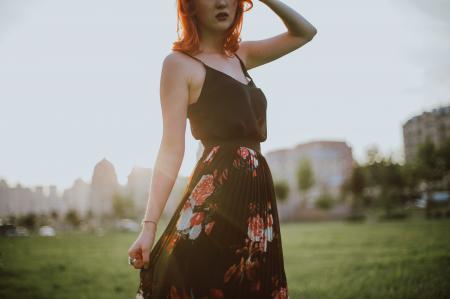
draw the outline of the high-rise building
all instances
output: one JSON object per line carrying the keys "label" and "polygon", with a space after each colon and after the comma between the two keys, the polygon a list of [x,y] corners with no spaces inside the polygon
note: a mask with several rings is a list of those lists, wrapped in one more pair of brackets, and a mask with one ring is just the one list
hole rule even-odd
{"label": "high-rise building", "polygon": [[411,161],[415,157],[418,147],[421,143],[425,142],[428,137],[438,148],[444,140],[450,136],[450,105],[448,106],[440,107],[432,109],[432,111],[426,111],[407,120],[403,125],[403,133],[405,162]]}
{"label": "high-rise building", "polygon": [[96,164],[92,178],[91,185],[89,201],[91,210],[94,215],[111,214],[113,213],[113,197],[120,189],[120,187],[113,164],[106,159],[102,159],[101,161]]}
{"label": "high-rise building", "polygon": [[292,148],[273,151],[269,152],[265,156],[270,167],[274,181],[283,181],[287,183],[289,187],[289,194],[287,200],[278,204],[280,217],[281,220],[293,217],[300,206],[301,195],[298,186],[298,181],[297,170],[301,159],[305,159],[309,160],[314,179],[314,184],[308,192],[308,200],[307,207],[310,208],[315,205],[315,199],[325,191],[335,197],[339,195],[341,186],[352,173],[352,169],[355,163],[352,153],[352,149],[343,141],[314,141],[296,145]]}

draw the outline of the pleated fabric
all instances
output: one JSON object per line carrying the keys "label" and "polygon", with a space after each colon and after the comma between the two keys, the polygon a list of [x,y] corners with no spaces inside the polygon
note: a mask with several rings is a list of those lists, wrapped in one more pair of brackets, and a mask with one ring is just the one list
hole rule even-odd
{"label": "pleated fabric", "polygon": [[278,214],[272,175],[265,158],[257,148],[240,144],[218,143],[205,148],[190,177],[180,202],[163,233],[151,250],[148,269],[140,269],[140,280],[136,299],[280,299],[287,299],[288,295]]}

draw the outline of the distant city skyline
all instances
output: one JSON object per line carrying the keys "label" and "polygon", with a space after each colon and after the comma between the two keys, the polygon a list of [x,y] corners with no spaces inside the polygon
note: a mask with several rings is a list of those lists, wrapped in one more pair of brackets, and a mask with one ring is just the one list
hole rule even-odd
{"label": "distant city skyline", "polygon": [[[134,168],[129,174],[127,184],[119,184],[114,165],[106,159],[102,159],[95,165],[90,183],[78,178],[71,187],[60,190],[52,186],[30,188],[22,186],[10,186],[0,179],[0,217],[10,215],[25,215],[29,213],[49,213],[53,210],[59,214],[65,214],[70,210],[74,210],[83,217],[90,213],[95,216],[114,213],[114,196],[131,199],[134,211],[144,211],[147,204],[151,169],[147,168]],[[342,184],[349,178],[354,162],[351,148],[344,142],[311,142],[299,145],[292,149],[286,149],[270,152],[265,156],[275,182],[283,181],[290,190],[283,202],[279,203],[278,209],[280,220],[296,219],[296,212],[300,207],[302,197],[297,187],[296,169],[302,159],[308,159],[311,170],[314,175],[314,183],[309,190],[307,204],[308,208],[313,208],[319,195],[324,193],[337,198],[340,194]],[[185,185],[190,178],[178,176],[163,213],[167,216],[172,215],[179,203],[179,198],[185,190]],[[342,216],[349,212],[348,205],[342,203],[331,213],[337,212]]]}
{"label": "distant city skyline", "polygon": [[[89,1],[63,2],[52,0],[31,0],[26,2],[0,1],[0,124],[2,143],[0,150],[0,175],[11,187],[18,183],[27,186],[55,184],[59,190],[69,188],[78,177],[89,183],[95,163],[105,158],[115,166],[119,183],[124,184],[133,167],[153,168],[160,142],[162,125],[159,97],[159,81],[162,62],[176,38],[176,16],[175,1],[159,2],[137,1],[125,4],[121,1]],[[435,0],[424,3],[416,0],[390,0],[364,3],[353,0],[344,2],[306,1],[299,2],[291,0],[284,2],[298,11],[319,30],[314,40],[303,47],[271,63],[249,70],[256,84],[262,88],[268,99],[267,121],[268,139],[260,145],[263,153],[312,141],[344,141],[352,148],[355,160],[362,161],[368,147],[375,145],[385,154],[403,155],[402,125],[411,117],[450,103],[450,23],[450,4]],[[245,14],[242,41],[268,38],[286,30],[280,19],[261,2],[255,0],[253,9]],[[186,151],[179,175],[188,176],[195,163],[198,141],[193,139],[187,121],[186,134]]]}

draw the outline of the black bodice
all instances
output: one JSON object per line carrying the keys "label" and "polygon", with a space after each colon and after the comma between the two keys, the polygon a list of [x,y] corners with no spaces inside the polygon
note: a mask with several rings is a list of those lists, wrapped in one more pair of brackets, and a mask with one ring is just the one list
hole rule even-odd
{"label": "black bodice", "polygon": [[194,138],[203,141],[216,141],[238,139],[252,140],[259,142],[265,141],[267,137],[266,115],[267,103],[266,98],[262,90],[256,86],[253,80],[246,69],[244,64],[240,58],[235,54],[238,59],[244,74],[251,80],[246,84],[220,71],[209,66],[199,59],[185,52],[181,52],[200,62],[205,67],[206,73],[200,96],[196,102],[188,106],[187,116],[190,121],[191,132]]}

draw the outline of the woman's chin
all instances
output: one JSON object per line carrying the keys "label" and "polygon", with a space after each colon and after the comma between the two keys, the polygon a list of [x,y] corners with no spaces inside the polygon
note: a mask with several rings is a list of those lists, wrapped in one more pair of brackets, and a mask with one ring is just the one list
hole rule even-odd
{"label": "woman's chin", "polygon": [[229,29],[231,25],[227,22],[221,22],[217,23],[215,27],[217,29],[215,30],[221,31],[225,31]]}

